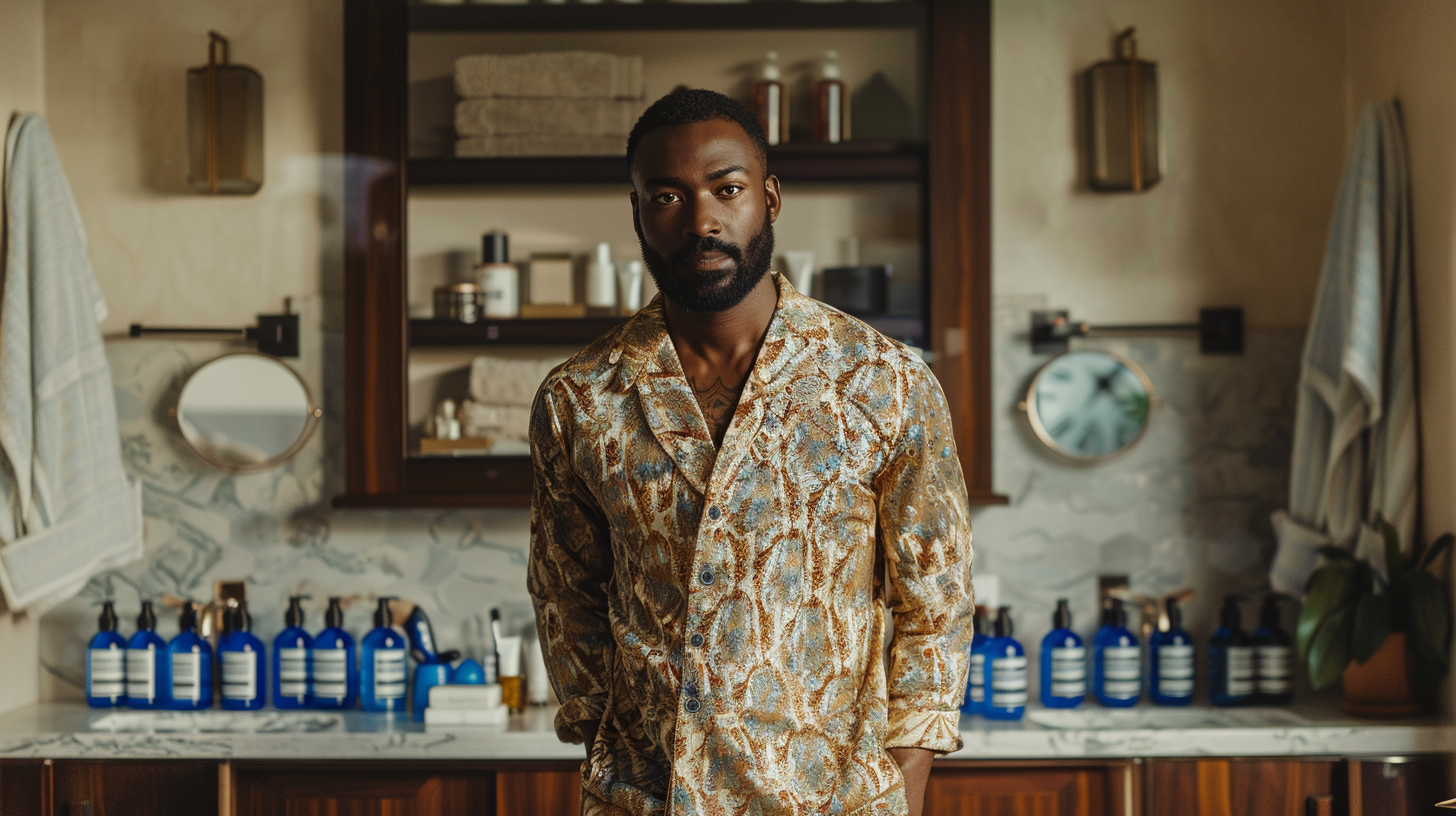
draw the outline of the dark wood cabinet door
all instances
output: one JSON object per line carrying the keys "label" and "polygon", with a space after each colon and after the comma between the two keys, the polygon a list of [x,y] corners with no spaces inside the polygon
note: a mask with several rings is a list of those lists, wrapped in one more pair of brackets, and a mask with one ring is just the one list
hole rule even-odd
{"label": "dark wood cabinet door", "polygon": [[0,763],[0,816],[33,816],[44,813],[43,799],[44,779],[48,772],[43,760],[7,760]]}
{"label": "dark wood cabinet door", "polygon": [[193,816],[218,812],[218,764],[214,761],[167,760],[163,761],[110,761],[56,760],[53,764],[53,808],[49,812],[59,816]]}
{"label": "dark wood cabinet door", "polygon": [[566,765],[517,770],[502,770],[497,775],[496,816],[575,816],[579,813],[581,777],[578,763]]}
{"label": "dark wood cabinet door", "polygon": [[1338,762],[1329,760],[1273,760],[1212,759],[1208,760],[1154,760],[1146,763],[1145,776],[1146,815],[1175,814],[1190,816],[1305,816],[1307,799],[1335,794],[1333,780]]}
{"label": "dark wood cabinet door", "polygon": [[493,774],[483,770],[462,770],[440,771],[326,766],[303,769],[252,768],[235,763],[233,782],[235,816],[490,816]]}
{"label": "dark wood cabinet door", "polygon": [[936,765],[927,786],[924,814],[930,816],[1124,816],[1133,804],[1127,799],[1133,789],[1131,763],[1087,764],[1024,764],[996,765],[977,763]]}

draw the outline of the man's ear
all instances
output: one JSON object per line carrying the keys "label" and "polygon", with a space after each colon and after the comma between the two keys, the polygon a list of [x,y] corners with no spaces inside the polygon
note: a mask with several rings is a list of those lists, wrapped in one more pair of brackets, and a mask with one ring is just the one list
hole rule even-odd
{"label": "man's ear", "polygon": [[781,209],[781,201],[779,181],[775,175],[769,175],[765,180],[765,200],[770,223],[775,222]]}

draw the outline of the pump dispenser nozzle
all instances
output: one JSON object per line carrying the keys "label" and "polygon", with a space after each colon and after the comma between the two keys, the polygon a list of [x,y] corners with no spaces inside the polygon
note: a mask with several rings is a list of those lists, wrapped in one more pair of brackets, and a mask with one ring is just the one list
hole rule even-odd
{"label": "pump dispenser nozzle", "polygon": [[230,605],[224,609],[222,635],[224,638],[242,628],[242,616],[240,607]]}
{"label": "pump dispenser nozzle", "polygon": [[1233,631],[1241,630],[1241,614],[1239,606],[1240,596],[1230,594],[1225,597],[1219,616],[1220,626]]}
{"label": "pump dispenser nozzle", "polygon": [[184,602],[181,613],[179,623],[179,630],[182,632],[187,632],[195,629],[197,621],[197,616],[195,608],[190,600]]}
{"label": "pump dispenser nozzle", "polygon": [[1010,615],[1010,606],[1001,606],[998,610],[994,631],[995,637],[1010,637],[1013,633],[1013,624]]}
{"label": "pump dispenser nozzle", "polygon": [[1068,629],[1072,628],[1072,618],[1067,599],[1058,599],[1056,609],[1053,620],[1053,627],[1059,629]]}
{"label": "pump dispenser nozzle", "polygon": [[285,615],[285,625],[288,627],[300,627],[304,624],[305,614],[301,606],[301,601],[311,596],[302,595],[304,596],[290,596],[289,605]]}
{"label": "pump dispenser nozzle", "polygon": [[1165,609],[1169,625],[1169,631],[1177,631],[1182,629],[1182,619],[1181,606],[1176,598],[1169,597],[1165,601]]}
{"label": "pump dispenser nozzle", "polygon": [[343,612],[340,603],[340,598],[336,596],[329,598],[329,604],[327,609],[325,618],[326,626],[330,628],[342,628],[343,624]]}
{"label": "pump dispenser nozzle", "polygon": [[137,621],[137,628],[140,630],[154,630],[156,626],[156,619],[151,600],[143,600],[141,604],[141,609]]}
{"label": "pump dispenser nozzle", "polygon": [[389,607],[390,602],[396,599],[392,596],[382,596],[378,598],[377,605],[374,615],[374,626],[377,628],[381,627],[388,628],[392,626],[392,614]]}
{"label": "pump dispenser nozzle", "polygon": [[110,599],[103,602],[102,610],[98,619],[99,631],[108,632],[114,632],[117,628],[118,622],[113,603]]}
{"label": "pump dispenser nozzle", "polygon": [[1264,596],[1259,616],[1260,626],[1270,630],[1277,630],[1282,629],[1280,610],[1278,604],[1278,597],[1272,594]]}

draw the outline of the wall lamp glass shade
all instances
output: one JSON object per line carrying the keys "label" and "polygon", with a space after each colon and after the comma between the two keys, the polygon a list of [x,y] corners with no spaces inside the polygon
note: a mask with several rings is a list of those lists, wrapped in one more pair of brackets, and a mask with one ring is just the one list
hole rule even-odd
{"label": "wall lamp glass shade", "polygon": [[1154,185],[1161,179],[1163,169],[1162,139],[1159,118],[1157,63],[1137,59],[1135,29],[1129,28],[1117,37],[1116,44],[1117,58],[1094,65],[1085,72],[1087,112],[1086,119],[1088,184],[1095,191],[1142,191]]}
{"label": "wall lamp glass shade", "polygon": [[188,119],[188,183],[197,192],[216,194],[252,194],[262,186],[264,167],[263,138],[263,91],[261,74],[250,66],[230,64],[228,40],[215,32],[210,32],[208,65],[189,69],[187,77]]}

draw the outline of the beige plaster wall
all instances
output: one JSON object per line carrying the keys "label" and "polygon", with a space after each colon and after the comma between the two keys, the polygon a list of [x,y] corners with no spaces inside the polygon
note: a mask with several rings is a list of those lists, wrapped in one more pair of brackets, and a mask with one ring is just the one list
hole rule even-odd
{"label": "beige plaster wall", "polygon": [[[1424,525],[1428,537],[1456,528],[1456,432],[1450,420],[1456,395],[1456,356],[1452,352],[1456,336],[1456,204],[1456,86],[1451,82],[1456,73],[1456,6],[1444,0],[1348,0],[1350,57],[1348,121],[1352,130],[1364,101],[1394,97],[1400,99],[1407,135],[1412,181],[1413,240],[1423,443]],[[1452,705],[1456,707],[1456,689],[1453,685]]]}
{"label": "beige plaster wall", "polygon": [[[17,112],[45,112],[43,60],[43,0],[5,0],[0,9],[0,125],[8,126],[11,116]],[[11,614],[0,599],[0,663],[0,712],[36,701],[38,697],[38,616]],[[3,160],[0,160],[0,189],[3,189]]]}
{"label": "beige plaster wall", "polygon": [[[285,296],[318,294],[322,288],[323,229],[340,215],[323,194],[331,168],[324,156],[342,149],[342,3],[337,0],[251,0],[247,3],[182,0],[46,0],[45,6],[45,65],[47,109],[55,139],[89,235],[92,262],[111,310],[103,331],[120,332],[131,322],[240,326],[252,323],[259,312],[278,310]],[[230,37],[233,61],[257,67],[264,79],[265,183],[256,195],[243,197],[195,195],[185,186],[185,78],[187,68],[206,63],[209,28]]]}
{"label": "beige plaster wall", "polygon": [[[996,0],[993,9],[993,263],[996,295],[1054,293],[1052,305],[1094,322],[1159,322],[1194,318],[1200,306],[1242,304],[1251,327],[1299,327],[1308,320],[1342,161],[1344,125],[1343,14],[1324,0],[1096,0]],[[1167,170],[1163,182],[1143,194],[1096,194],[1084,189],[1077,142],[1079,111],[1075,94],[1078,72],[1110,56],[1112,35],[1129,25],[1137,25],[1140,55],[1158,63]]]}

